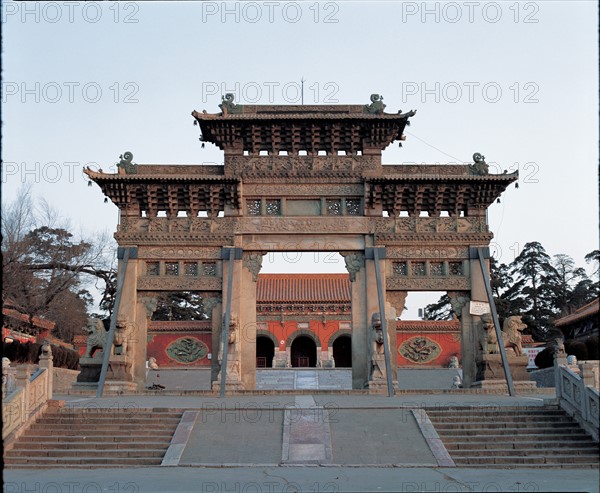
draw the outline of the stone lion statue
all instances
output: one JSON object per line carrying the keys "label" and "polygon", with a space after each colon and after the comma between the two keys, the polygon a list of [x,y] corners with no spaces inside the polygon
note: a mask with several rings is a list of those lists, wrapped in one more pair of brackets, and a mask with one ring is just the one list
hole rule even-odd
{"label": "stone lion statue", "polygon": [[125,320],[117,320],[115,329],[114,342],[115,350],[115,354],[122,355],[127,354],[128,343],[130,336],[131,328],[131,324]]}
{"label": "stone lion statue", "polygon": [[383,354],[384,350],[383,344],[384,344],[383,338],[383,334],[381,322],[381,317],[379,312],[373,312],[371,319],[371,326],[374,333],[373,336],[373,354]]}
{"label": "stone lion statue", "polygon": [[92,358],[98,349],[104,351],[107,338],[107,333],[104,328],[104,325],[101,319],[94,317],[90,317],[84,330],[88,333],[86,353],[83,357]]}
{"label": "stone lion statue", "polygon": [[[227,341],[229,345],[228,351],[228,355],[231,355],[233,349],[234,349],[233,345],[235,344],[237,336],[237,332],[238,324],[237,314],[231,313],[229,322],[229,326],[228,337]],[[219,345],[218,361],[221,362],[222,360],[224,348],[223,339],[224,331],[222,331],[220,346]],[[225,320],[225,315],[223,315],[223,320]]]}
{"label": "stone lion statue", "polygon": [[522,316],[509,316],[504,321],[502,332],[503,343],[505,348],[513,349],[513,350],[517,356],[521,356],[523,353],[521,332],[528,326],[522,322]]}

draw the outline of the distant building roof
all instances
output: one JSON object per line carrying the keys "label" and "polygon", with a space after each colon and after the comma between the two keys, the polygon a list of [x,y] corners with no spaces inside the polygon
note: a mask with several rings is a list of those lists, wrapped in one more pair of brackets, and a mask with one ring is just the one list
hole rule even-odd
{"label": "distant building roof", "polygon": [[555,321],[555,326],[559,327],[563,326],[567,326],[584,319],[592,317],[592,316],[597,317],[600,307],[600,298],[597,299],[588,304],[581,307],[571,314],[561,318]]}
{"label": "distant building roof", "polygon": [[[29,316],[13,308],[3,307],[2,312],[3,317],[6,317],[10,319],[16,320],[22,323],[29,324]],[[40,317],[34,316],[32,320],[34,326],[44,330],[51,330],[55,327],[56,323],[45,319]],[[2,325],[8,325],[5,318]]]}
{"label": "distant building roof", "polygon": [[351,303],[351,298],[349,274],[259,274],[257,285],[257,303],[281,304],[300,303]]}

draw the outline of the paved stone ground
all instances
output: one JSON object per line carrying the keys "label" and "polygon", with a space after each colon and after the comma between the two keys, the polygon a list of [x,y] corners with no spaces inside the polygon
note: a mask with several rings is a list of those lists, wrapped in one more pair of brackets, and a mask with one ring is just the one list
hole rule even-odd
{"label": "paved stone ground", "polygon": [[409,468],[335,467],[294,466],[290,467],[222,468],[164,467],[125,469],[71,469],[67,470],[51,469],[35,471],[5,470],[3,492],[8,493],[42,492],[63,493],[119,492],[128,493],[169,493],[173,492],[216,493],[334,492],[513,492],[599,492],[599,475],[597,470],[576,470],[572,471],[539,469],[482,470],[463,468],[435,468],[429,467]]}
{"label": "paved stone ground", "polygon": [[[533,492],[538,491],[577,491],[600,492],[598,469],[540,469],[530,468],[482,470],[465,468],[437,467],[407,408],[460,405],[497,406],[540,406],[552,396],[535,394],[517,396],[458,393],[451,394],[401,394],[390,398],[386,396],[325,394],[305,395],[243,395],[221,399],[211,396],[124,396],[99,399],[65,396],[66,406],[119,408],[132,406],[162,408],[201,409],[177,467],[85,469],[4,470],[4,492],[134,492],[285,492],[432,491],[438,492],[475,491]],[[310,448],[327,442],[320,437],[327,427],[318,428],[324,421],[304,419],[316,410],[327,415],[334,462],[321,466],[302,464],[302,458]],[[292,464],[273,466],[266,461],[281,461],[285,412],[296,412],[298,427],[292,423],[288,433]],[[393,454],[395,465],[382,467]],[[235,466],[234,461],[245,461],[244,467]]]}
{"label": "paved stone ground", "polygon": [[[262,390],[312,390],[348,390],[352,388],[352,374],[351,369],[260,369],[256,371],[257,389]],[[397,369],[398,386],[400,390],[446,390],[451,388],[454,375],[461,375],[461,370],[451,369]],[[147,386],[158,382],[168,390],[211,390],[210,371],[206,369],[180,370],[159,369],[148,373]]]}

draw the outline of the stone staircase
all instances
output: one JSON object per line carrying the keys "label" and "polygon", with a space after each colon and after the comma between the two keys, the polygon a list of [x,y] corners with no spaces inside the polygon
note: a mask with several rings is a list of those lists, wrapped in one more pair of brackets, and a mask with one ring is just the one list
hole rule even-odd
{"label": "stone staircase", "polygon": [[4,467],[17,468],[64,467],[131,467],[160,465],[182,416],[183,412],[164,409],[145,409],[131,408],[111,409],[89,408],[62,408],[47,412],[25,431],[4,453]]}
{"label": "stone staircase", "polygon": [[465,407],[426,409],[427,414],[457,467],[506,467],[557,467],[578,468],[599,467],[599,446],[575,421],[556,406],[534,407]]}

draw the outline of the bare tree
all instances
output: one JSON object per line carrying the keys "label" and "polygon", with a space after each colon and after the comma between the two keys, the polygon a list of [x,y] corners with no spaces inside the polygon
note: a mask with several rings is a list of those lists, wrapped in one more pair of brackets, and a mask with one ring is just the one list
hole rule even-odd
{"label": "bare tree", "polygon": [[30,328],[34,329],[33,317],[37,316],[53,319],[61,324],[57,328],[57,335],[69,341],[76,331],[83,326],[82,321],[87,315],[87,308],[91,302],[91,297],[86,287],[90,279],[103,282],[101,307],[110,311],[115,291],[114,249],[107,234],[100,235],[94,239],[75,238],[68,223],[60,222],[58,213],[45,201],[35,204],[30,187],[25,186],[19,192],[15,201],[3,207],[2,234],[3,286],[2,294],[3,306],[11,306],[28,316]]}

